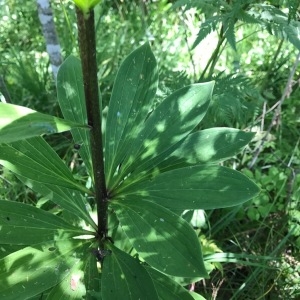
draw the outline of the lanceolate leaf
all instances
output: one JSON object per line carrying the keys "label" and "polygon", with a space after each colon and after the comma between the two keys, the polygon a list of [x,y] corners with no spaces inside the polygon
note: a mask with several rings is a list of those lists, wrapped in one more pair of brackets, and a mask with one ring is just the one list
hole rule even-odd
{"label": "lanceolate leaf", "polygon": [[[85,259],[82,259],[76,263],[72,268],[68,275],[58,284],[54,287],[48,295],[46,299],[47,300],[65,299],[72,300],[89,299],[85,297],[86,295],[86,290],[84,282],[84,271],[83,273]],[[90,252],[88,256],[91,256]]]}
{"label": "lanceolate leaf", "polygon": [[77,123],[37,112],[28,108],[11,104],[4,103],[0,103],[0,143],[10,143],[15,141],[27,139],[32,137],[39,136],[43,134],[50,134],[67,131],[75,127],[79,127],[83,128],[88,129],[88,126],[85,126],[84,123]]}
{"label": "lanceolate leaf", "polygon": [[63,280],[68,274],[72,273],[72,268],[76,267],[80,259],[80,253],[87,251],[85,244],[72,242],[64,240],[64,241],[49,243],[42,245],[24,248],[9,255],[0,260],[0,298],[5,300],[28,299],[54,286]]}
{"label": "lanceolate leaf", "polygon": [[134,247],[139,254],[148,264],[164,273],[175,276],[188,277],[206,277],[207,273],[203,261],[199,242],[195,233],[190,225],[179,216],[159,205],[152,202],[139,199],[137,200],[113,201],[110,205],[115,211],[122,227]]}
{"label": "lanceolate leaf", "polygon": [[122,162],[127,151],[130,151],[133,142],[140,134],[141,129],[143,129],[142,125],[153,106],[154,97],[156,93],[158,77],[156,61],[148,42],[131,53],[123,62],[118,72],[114,85],[108,111],[105,140],[106,149],[105,152],[105,166],[107,183],[109,187],[112,178],[118,165]]}
{"label": "lanceolate leaf", "polygon": [[102,298],[104,300],[134,300],[138,299],[149,300],[158,300],[159,298],[150,276],[143,266],[139,262],[139,261],[126,253],[111,245],[109,247],[112,253],[104,258],[101,284]]}
{"label": "lanceolate leaf", "polygon": [[188,137],[179,144],[177,149],[164,161],[158,166],[161,171],[168,169],[178,168],[194,164],[202,164],[219,162],[233,156],[241,151],[251,140],[256,133],[245,132],[237,129],[229,128],[212,128],[190,134]]}
{"label": "lanceolate leaf", "polygon": [[160,299],[184,300],[192,300],[194,299],[189,292],[176,282],[169,277],[159,272],[152,268],[146,267],[147,272],[148,272],[151,277],[156,289]]}
{"label": "lanceolate leaf", "polygon": [[[57,77],[57,85],[58,101],[63,115],[66,119],[71,120],[77,123],[87,124],[87,119],[83,83],[82,72],[80,60],[73,56],[69,56],[63,63],[59,69]],[[90,149],[89,131],[78,128],[71,129],[71,131],[74,141],[80,145],[79,153],[90,175],[93,175],[92,168]]]}
{"label": "lanceolate leaf", "polygon": [[29,245],[63,239],[65,240],[72,237],[85,234],[92,234],[89,232],[75,227],[67,223],[59,217],[30,205],[25,204],[12,201],[4,201],[0,200],[0,228],[1,244]]}
{"label": "lanceolate leaf", "polygon": [[90,193],[88,189],[76,182],[69,170],[52,148],[40,137],[37,137],[32,139],[15,142],[11,144],[0,144],[0,164],[4,166],[11,171],[17,174],[28,178],[38,182],[55,185]]}
{"label": "lanceolate leaf", "polygon": [[131,179],[135,177],[138,181],[142,172],[146,172],[152,169],[172,153],[176,148],[178,143],[188,135],[204,117],[208,108],[211,98],[214,82],[208,82],[185,87],[177,91],[165,99],[155,110],[143,124],[143,128],[138,136],[136,136],[131,146],[127,148],[126,155],[122,163],[116,182],[118,183],[121,178],[132,172]]}
{"label": "lanceolate leaf", "polygon": [[94,300],[99,299],[101,300],[101,294],[100,275],[97,266],[96,256],[92,254],[93,255],[88,255],[84,261],[85,262],[84,269],[84,279],[86,290],[86,299],[89,300]]}
{"label": "lanceolate leaf", "polygon": [[233,206],[238,205],[256,196],[259,192],[259,188],[250,180],[245,176],[239,172],[225,167],[215,166],[197,165],[197,166],[181,168],[162,173],[151,179],[140,182],[127,187],[115,197],[127,199],[143,199],[152,201],[168,208],[177,210],[194,209],[213,209]]}
{"label": "lanceolate leaf", "polygon": [[34,191],[39,193],[64,209],[68,211],[79,218],[79,219],[84,221],[92,226],[97,231],[97,226],[91,217],[88,210],[88,204],[80,192],[62,187],[62,186],[46,184],[40,183],[26,178],[22,176],[17,176],[21,181]]}

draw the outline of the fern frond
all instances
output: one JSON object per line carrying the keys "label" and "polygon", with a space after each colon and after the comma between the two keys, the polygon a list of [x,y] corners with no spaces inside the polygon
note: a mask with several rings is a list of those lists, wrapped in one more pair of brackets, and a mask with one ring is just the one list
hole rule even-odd
{"label": "fern frond", "polygon": [[235,22],[234,18],[231,18],[227,20],[228,21],[223,23],[226,27],[224,35],[229,44],[233,49],[235,51],[237,51],[236,46],[236,41],[234,28],[235,24]]}
{"label": "fern frond", "polygon": [[203,121],[205,127],[218,126],[236,126],[237,124],[242,127],[246,125],[249,120],[253,117],[259,106],[264,100],[259,91],[254,85],[250,79],[241,75],[232,74],[224,76],[223,71],[213,78],[216,82],[212,102],[207,114],[207,115]]}
{"label": "fern frond", "polygon": [[289,21],[289,17],[285,13],[278,9],[273,6],[269,5],[256,4],[253,8],[249,13],[253,16],[260,20],[263,25],[268,31],[269,33],[278,37],[282,39],[287,39],[291,43],[300,51],[300,22],[293,20]]}
{"label": "fern frond", "polygon": [[205,21],[201,26],[196,39],[193,44],[192,49],[196,47],[200,42],[212,32],[216,30],[217,28],[218,23],[219,23],[222,21],[223,17],[221,16],[213,16]]}
{"label": "fern frond", "polygon": [[160,77],[156,98],[156,102],[158,103],[160,102],[169,95],[175,91],[181,88],[190,84],[191,84],[191,81],[186,71],[179,71],[171,72],[170,70],[166,69],[162,69],[161,71],[160,69],[159,79]]}

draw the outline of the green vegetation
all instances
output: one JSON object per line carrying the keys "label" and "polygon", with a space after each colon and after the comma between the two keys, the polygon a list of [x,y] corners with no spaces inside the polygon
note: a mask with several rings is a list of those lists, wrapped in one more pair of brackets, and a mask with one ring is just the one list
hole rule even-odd
{"label": "green vegetation", "polygon": [[[65,299],[140,299],[272,299],[298,299],[300,295],[300,185],[299,60],[300,42],[299,1],[221,1],[107,1],[77,1],[87,15],[89,5],[94,6],[96,47],[86,48],[72,2],[53,1],[51,5],[64,60],[55,83],[52,76],[34,1],[4,0],[0,12],[0,100],[10,100],[15,105],[0,103],[0,294],[2,299]],[[99,111],[84,103],[90,80],[95,78],[83,56],[94,51],[98,81],[92,84],[94,100],[100,98],[103,109],[95,124],[89,112]],[[103,135],[103,149],[97,141],[97,132]],[[86,239],[73,239],[84,234]],[[82,72],[79,57],[84,61]],[[97,95],[97,84],[102,95]],[[76,44],[79,33],[81,42]]]}

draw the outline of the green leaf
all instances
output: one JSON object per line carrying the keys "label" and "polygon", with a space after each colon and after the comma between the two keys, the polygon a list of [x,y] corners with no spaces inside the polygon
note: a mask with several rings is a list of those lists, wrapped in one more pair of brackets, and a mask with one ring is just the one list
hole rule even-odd
{"label": "green leaf", "polygon": [[26,140],[15,142],[11,144],[0,144],[0,164],[16,174],[23,176],[35,181],[47,184],[51,184],[77,190],[89,193],[91,192],[76,181],[70,171],[52,148],[41,137],[37,137]]}
{"label": "green leaf", "polygon": [[[63,116],[67,119],[77,123],[87,124],[87,118],[85,101],[82,72],[80,60],[73,56],[69,56],[60,67],[57,76],[57,88],[58,100]],[[79,128],[73,128],[71,132],[75,142],[80,145],[79,153],[90,175],[93,175],[92,168],[89,133],[87,130],[83,130]]]}
{"label": "green leaf", "polygon": [[11,104],[4,103],[0,103],[0,143],[9,143],[34,137],[39,136],[43,134],[50,134],[67,131],[75,127],[79,127],[83,128],[88,129],[89,127],[80,123],[70,121],[37,112],[28,108]]}
{"label": "green leaf", "polygon": [[199,294],[195,292],[191,291],[190,294],[193,298],[195,300],[206,300],[206,298],[205,298]]}
{"label": "green leaf", "polygon": [[97,266],[96,256],[94,255],[88,255],[88,257],[83,261],[85,261],[84,272],[84,280],[86,288],[86,299],[89,300],[96,300],[101,299],[101,297],[100,275]]}
{"label": "green leaf", "polygon": [[240,204],[256,196],[260,191],[256,184],[255,184],[245,176],[239,172],[225,167],[217,166],[197,165],[197,166],[181,168],[162,173],[153,178],[133,184],[124,189],[121,193],[115,196],[116,198],[127,199],[143,199],[152,201],[173,210],[198,209],[212,209],[235,206]]}
{"label": "green leaf", "polygon": [[33,247],[27,247],[21,250],[15,252],[7,256],[0,260],[0,298],[5,300],[26,299],[37,295],[61,282],[65,277],[72,273],[72,268],[78,264],[80,254],[83,250],[84,243],[73,242],[66,240],[53,243],[49,243]]}
{"label": "green leaf", "polygon": [[139,299],[148,300],[158,300],[159,298],[151,278],[148,273],[138,260],[117,248],[112,245],[108,245],[112,253],[106,256],[104,260],[103,267],[101,284],[102,296],[102,300],[134,300]]}
{"label": "green leaf", "polygon": [[194,299],[189,292],[176,282],[167,276],[159,272],[152,268],[146,267],[147,272],[148,272],[151,277],[154,284],[157,292],[161,300],[162,299],[183,300],[190,300]]}
{"label": "green leaf", "polygon": [[222,21],[223,17],[224,16],[213,16],[201,23],[201,26],[196,39],[193,44],[192,49],[199,45],[201,41],[205,39],[211,32],[216,30],[217,29],[217,25]]}
{"label": "green leaf", "polygon": [[155,203],[139,199],[138,201],[131,200],[121,201],[114,201],[109,204],[115,211],[123,229],[132,244],[141,257],[150,265],[164,273],[175,276],[190,277],[207,277],[207,273],[204,266],[200,245],[197,237],[191,226],[179,216],[173,213],[167,209]]}
{"label": "green leaf", "polygon": [[233,156],[241,151],[251,140],[256,133],[246,132],[237,129],[229,128],[212,128],[190,134],[188,137],[179,144],[177,149],[164,161],[157,167],[160,169],[168,169],[179,168],[190,165],[195,164],[217,163]]}
{"label": "green leaf", "polygon": [[[48,295],[46,299],[47,300],[67,299],[70,300],[80,300],[85,299],[86,291],[84,280],[84,274],[83,270],[84,266],[84,260],[80,260],[74,265],[67,276],[58,284],[54,287]],[[90,253],[87,255],[92,256]]]}
{"label": "green leaf", "polygon": [[42,195],[56,204],[61,208],[66,210],[74,215],[77,219],[81,221],[85,221],[86,223],[91,225],[94,230],[97,230],[97,226],[94,221],[91,217],[89,213],[89,205],[85,199],[80,192],[55,185],[43,184],[26,178],[22,176],[17,175],[18,178],[26,185],[34,191]]}
{"label": "green leaf", "polygon": [[90,207],[86,200],[81,193],[75,190],[65,188],[60,186],[40,183],[29,179],[23,176],[17,175],[17,176],[23,183],[34,191],[42,195],[49,200],[56,204],[61,208],[66,210],[75,216],[78,220],[83,221],[90,225],[95,230],[97,230],[97,226],[89,213]]}
{"label": "green leaf", "polygon": [[11,201],[6,201],[0,200],[0,228],[1,244],[26,245],[35,244],[45,242],[70,238],[72,237],[91,233],[75,227],[67,223],[59,217],[30,205]]}
{"label": "green leaf", "polygon": [[94,8],[97,4],[101,2],[101,0],[73,0],[77,7],[78,6],[84,13],[88,13],[88,11]]}
{"label": "green leaf", "polygon": [[116,182],[119,183],[119,180],[129,174],[131,174],[129,180],[124,182],[125,185],[133,180],[141,180],[143,172],[147,176],[148,171],[152,169],[172,153],[177,147],[178,143],[186,137],[199,123],[206,114],[211,98],[214,82],[195,84],[178,90],[164,100],[141,126],[143,128],[138,136],[135,137],[130,147],[127,148],[127,155],[123,160]]}
{"label": "green leaf", "polygon": [[153,103],[156,92],[158,78],[156,61],[148,42],[131,53],[122,63],[119,70],[115,81],[109,106],[107,120],[105,142],[106,147],[105,156],[105,170],[108,187],[110,186],[111,180],[118,166],[132,146],[133,140],[137,138],[143,128],[143,124],[147,116],[153,107]]}

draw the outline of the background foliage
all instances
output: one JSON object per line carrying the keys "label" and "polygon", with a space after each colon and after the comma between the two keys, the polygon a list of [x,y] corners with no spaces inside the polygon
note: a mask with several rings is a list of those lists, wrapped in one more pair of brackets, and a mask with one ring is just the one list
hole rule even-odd
{"label": "background foliage", "polygon": [[[203,247],[203,254],[227,252],[256,255],[258,262],[255,266],[245,265],[243,256],[231,258],[211,262],[213,271],[209,280],[198,282],[191,287],[210,299],[298,299],[300,287],[300,215],[299,211],[300,185],[300,162],[299,157],[300,121],[299,84],[300,70],[297,66],[284,101],[280,103],[297,55],[300,50],[298,1],[165,1],[115,1],[103,0],[103,4],[96,8],[96,24],[98,45],[99,81],[104,104],[108,103],[117,69],[121,59],[144,41],[149,40],[159,64],[160,82],[156,103],[175,90],[190,83],[216,80],[213,102],[202,124],[202,129],[214,126],[231,126],[256,132],[256,137],[243,153],[228,161],[224,165],[240,170],[261,186],[262,192],[257,198],[239,207],[223,210],[206,211],[192,217],[192,221],[199,234],[206,242]],[[13,103],[27,106],[37,110],[62,116],[56,104],[56,92],[51,73],[34,1],[2,0],[0,4],[0,75],[4,80]],[[71,2],[53,0],[52,5],[58,34],[64,57],[77,53],[77,35],[74,8]],[[43,203],[43,198],[27,189],[11,174],[1,169],[0,192],[2,199],[15,199],[21,202],[34,204],[57,214],[58,208],[50,203]],[[49,141],[78,177],[86,175],[81,163],[74,163],[76,155],[70,142],[71,138],[66,134],[62,136],[52,136]],[[259,258],[267,255],[274,258],[271,271]]]}

